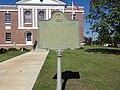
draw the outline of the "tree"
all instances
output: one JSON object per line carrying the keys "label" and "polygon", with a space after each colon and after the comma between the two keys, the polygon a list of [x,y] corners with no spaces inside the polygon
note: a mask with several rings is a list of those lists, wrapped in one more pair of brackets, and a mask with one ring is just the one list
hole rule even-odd
{"label": "tree", "polygon": [[[118,32],[116,33],[120,34],[120,0],[90,0],[90,7],[89,11],[90,13],[86,16],[87,22],[89,22],[91,27],[90,29],[94,31],[99,33],[99,38],[102,42],[102,39],[100,38],[104,38],[105,41],[103,42],[107,42],[108,39],[106,39],[110,36],[108,36],[109,34],[111,35],[116,35],[113,33]],[[108,37],[103,37],[103,35],[105,36],[106,34],[107,32],[108,34],[107,36]],[[117,41],[120,41],[120,39],[117,39]]]}
{"label": "tree", "polygon": [[90,37],[84,37],[84,41],[85,45],[91,45],[92,43],[92,38]]}
{"label": "tree", "polygon": [[109,43],[110,44],[112,40],[111,41],[111,36],[108,30],[104,29],[103,29],[99,31],[98,40],[100,45],[104,45],[105,43]]}
{"label": "tree", "polygon": [[116,31],[112,37],[112,41],[115,47],[117,47],[118,42],[120,45],[120,33]]}

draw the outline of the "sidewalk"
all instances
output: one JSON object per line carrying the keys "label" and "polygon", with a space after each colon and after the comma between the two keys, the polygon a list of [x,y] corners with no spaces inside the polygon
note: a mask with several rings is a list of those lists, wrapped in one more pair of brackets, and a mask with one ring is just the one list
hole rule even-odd
{"label": "sidewalk", "polygon": [[35,50],[37,51],[32,51],[19,56],[9,60],[5,61],[1,63],[0,64],[0,90],[32,90],[33,87],[39,73],[41,68],[42,68],[44,62],[48,53],[48,51],[42,50]]}

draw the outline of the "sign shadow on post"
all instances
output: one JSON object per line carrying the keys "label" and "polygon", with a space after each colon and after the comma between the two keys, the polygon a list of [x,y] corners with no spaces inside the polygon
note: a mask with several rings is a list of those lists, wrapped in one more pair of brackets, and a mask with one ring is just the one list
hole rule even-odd
{"label": "sign shadow on post", "polygon": [[[80,75],[79,72],[66,71],[64,72],[62,72],[62,79],[64,79],[64,81],[62,85],[62,90],[66,90],[65,89],[66,84],[69,79],[80,79]],[[53,78],[53,79],[57,79],[57,73]]]}

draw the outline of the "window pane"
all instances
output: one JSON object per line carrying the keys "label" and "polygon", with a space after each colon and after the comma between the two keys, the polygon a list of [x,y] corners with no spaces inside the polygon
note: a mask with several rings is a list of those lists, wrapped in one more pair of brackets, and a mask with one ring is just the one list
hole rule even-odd
{"label": "window pane", "polygon": [[6,41],[11,41],[11,33],[6,33]]}
{"label": "window pane", "polygon": [[27,41],[32,41],[31,37],[31,33],[27,33]]}
{"label": "window pane", "polygon": [[25,14],[25,23],[31,23],[32,19],[31,12],[30,11],[26,11]]}
{"label": "window pane", "polygon": [[77,18],[76,14],[72,14],[72,19],[74,20],[78,19]]}
{"label": "window pane", "polygon": [[38,14],[38,19],[41,20],[45,20],[45,15],[44,11],[40,11]]}
{"label": "window pane", "polygon": [[7,23],[11,23],[10,16],[10,14],[5,14],[5,22]]}

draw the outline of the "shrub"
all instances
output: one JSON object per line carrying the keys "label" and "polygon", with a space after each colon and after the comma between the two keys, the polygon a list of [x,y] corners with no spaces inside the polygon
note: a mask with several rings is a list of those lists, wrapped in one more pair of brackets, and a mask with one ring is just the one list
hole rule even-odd
{"label": "shrub", "polygon": [[7,49],[3,48],[0,49],[0,54],[6,53],[7,51]]}
{"label": "shrub", "polygon": [[24,48],[20,48],[20,51],[31,51],[28,49]]}
{"label": "shrub", "polygon": [[15,48],[9,48],[8,51],[19,51]]}

